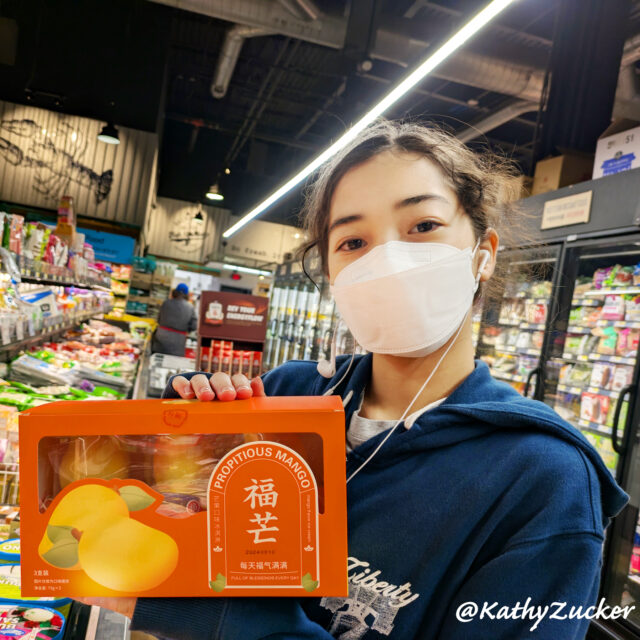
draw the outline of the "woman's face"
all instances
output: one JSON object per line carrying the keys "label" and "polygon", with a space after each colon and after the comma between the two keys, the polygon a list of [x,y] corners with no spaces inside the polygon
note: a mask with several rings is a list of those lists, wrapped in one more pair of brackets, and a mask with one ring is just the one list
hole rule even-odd
{"label": "woman's face", "polygon": [[[385,151],[347,172],[339,182],[333,195],[330,209],[327,263],[330,282],[333,283],[338,273],[346,266],[364,255],[374,247],[391,241],[420,242],[436,242],[451,245],[460,249],[473,248],[476,243],[471,220],[463,210],[454,191],[449,187],[437,165],[423,157],[405,152]],[[492,274],[498,242],[496,231],[491,231],[480,245],[491,252],[491,258],[483,271],[482,281]]]}

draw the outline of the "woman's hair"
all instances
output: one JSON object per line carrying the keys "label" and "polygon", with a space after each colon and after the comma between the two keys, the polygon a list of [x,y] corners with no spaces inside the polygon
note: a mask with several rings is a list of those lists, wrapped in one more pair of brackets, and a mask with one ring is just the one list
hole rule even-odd
{"label": "woman's hair", "polygon": [[502,236],[511,227],[514,211],[513,202],[519,198],[521,186],[517,177],[518,172],[510,161],[489,153],[476,153],[450,134],[438,128],[415,123],[379,120],[361,133],[346,147],[323,166],[305,192],[305,203],[301,213],[303,224],[309,240],[303,248],[303,262],[309,250],[316,247],[323,271],[327,273],[328,232],[331,201],[337,185],[344,175],[351,169],[386,151],[396,151],[415,154],[430,160],[439,167],[450,187],[454,190],[463,209],[470,219],[477,239],[482,240],[489,228],[494,228]]}

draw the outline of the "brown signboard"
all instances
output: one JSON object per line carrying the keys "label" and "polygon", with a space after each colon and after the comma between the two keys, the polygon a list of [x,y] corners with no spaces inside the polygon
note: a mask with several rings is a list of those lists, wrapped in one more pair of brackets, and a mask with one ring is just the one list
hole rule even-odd
{"label": "brown signboard", "polygon": [[266,334],[268,303],[269,298],[229,292],[203,291],[201,297],[200,306],[199,335],[206,338],[253,342],[264,342]]}

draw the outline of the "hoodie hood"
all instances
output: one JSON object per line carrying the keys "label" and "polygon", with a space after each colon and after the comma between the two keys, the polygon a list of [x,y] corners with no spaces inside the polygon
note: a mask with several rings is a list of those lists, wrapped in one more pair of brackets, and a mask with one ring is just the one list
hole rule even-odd
{"label": "hoodie hood", "polygon": [[[474,371],[439,405],[419,417],[410,430],[397,429],[367,466],[382,467],[396,462],[398,457],[406,457],[418,451],[448,446],[467,440],[484,436],[494,431],[524,430],[544,433],[568,442],[582,451],[597,473],[600,482],[603,514],[611,519],[621,510],[630,498],[617,484],[597,452],[581,433],[544,403],[524,397],[506,383],[495,380],[484,362],[476,359]],[[348,425],[371,375],[372,353],[356,358],[353,370],[347,378],[334,392],[342,396],[345,407],[345,418]],[[319,377],[313,393],[322,394],[346,374],[350,357],[339,358],[335,376],[330,380]],[[349,454],[360,464],[371,454],[380,441],[380,437],[374,437]]]}

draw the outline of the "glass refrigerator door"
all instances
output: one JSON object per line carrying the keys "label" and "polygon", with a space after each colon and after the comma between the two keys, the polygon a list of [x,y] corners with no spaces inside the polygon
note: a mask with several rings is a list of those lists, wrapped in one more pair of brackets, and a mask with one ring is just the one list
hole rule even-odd
{"label": "glass refrigerator door", "polygon": [[568,247],[563,270],[565,280],[559,305],[560,309],[545,371],[544,401],[582,432],[598,451],[612,473],[617,473],[619,438],[612,440],[614,424],[621,425],[626,421],[640,335],[640,269],[635,273],[640,260],[640,247],[631,240],[620,239],[615,241],[591,241],[582,245]]}
{"label": "glass refrigerator door", "polygon": [[592,622],[593,630],[601,632],[597,637],[636,638],[640,635],[640,524],[637,519],[640,506],[640,453],[638,446],[640,415],[636,396],[638,388],[638,355],[640,339],[640,234],[588,242],[568,249],[565,261],[567,277],[565,297],[556,327],[556,336],[546,368],[545,401],[566,419],[573,423],[597,449],[610,471],[630,496],[630,502],[608,530],[605,551],[605,569],[600,594],[609,606],[636,606],[626,620]]}
{"label": "glass refrigerator door", "polygon": [[499,254],[499,262],[506,266],[502,291],[488,297],[484,305],[477,349],[478,356],[488,364],[494,377],[506,381],[520,392],[533,397],[536,389],[534,378],[539,371],[541,355],[545,339],[545,329],[549,316],[554,280],[557,276],[556,266],[560,251],[560,245],[541,248],[505,250]]}

